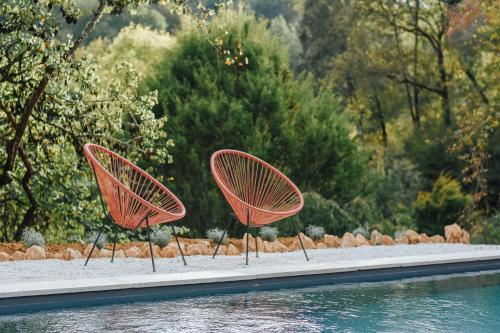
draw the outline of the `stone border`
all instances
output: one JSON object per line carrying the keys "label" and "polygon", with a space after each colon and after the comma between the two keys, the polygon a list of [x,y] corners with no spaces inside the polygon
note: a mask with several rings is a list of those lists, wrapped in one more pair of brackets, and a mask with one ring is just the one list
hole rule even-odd
{"label": "stone border", "polygon": [[0,315],[22,312],[126,302],[149,301],[186,297],[287,288],[307,287],[326,284],[368,282],[434,275],[500,269],[500,251],[485,251],[481,253],[462,252],[460,253],[384,258],[337,263],[304,263],[303,265],[287,267],[252,267],[222,271],[209,271],[117,277],[75,280],[29,282],[0,285]]}

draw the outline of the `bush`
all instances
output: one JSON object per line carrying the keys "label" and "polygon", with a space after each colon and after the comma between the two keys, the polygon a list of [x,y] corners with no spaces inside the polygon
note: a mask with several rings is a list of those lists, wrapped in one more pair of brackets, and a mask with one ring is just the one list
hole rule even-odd
{"label": "bush", "polygon": [[278,236],[279,232],[277,228],[276,227],[264,226],[262,228],[261,226],[259,233],[262,240],[268,241],[272,242],[276,240]]}
{"label": "bush", "polygon": [[443,234],[444,230],[444,226],[457,222],[465,207],[472,202],[472,196],[463,193],[459,182],[446,175],[441,174],[433,184],[431,192],[420,192],[414,204],[416,220],[419,232],[423,232],[429,235],[439,234]]}
{"label": "bush", "polygon": [[[324,226],[326,232],[330,234],[342,235],[345,231],[350,231],[360,223],[355,219],[335,201],[326,199],[319,194],[314,192],[307,192],[303,194],[304,198],[304,207],[299,216],[302,227],[306,225],[312,225],[320,223]],[[295,234],[295,230],[291,231],[292,224],[289,222],[286,230],[289,236]],[[279,228],[284,230],[285,228]]]}
{"label": "bush", "polygon": [[488,244],[500,244],[500,212],[496,212],[495,214],[490,217],[485,219],[474,227],[474,231],[471,235],[471,241],[475,243]]}
{"label": "bush", "polygon": [[366,238],[366,239],[370,239],[370,229],[368,224],[366,223],[362,226],[360,226],[353,230],[352,233],[355,237],[356,236],[359,234],[360,234]]}
{"label": "bush", "polygon": [[224,232],[224,230],[217,228],[211,228],[213,229],[209,229],[206,233],[207,238],[212,241],[216,243],[218,243],[221,239],[222,236],[222,244],[227,244],[228,242],[228,234]]}
{"label": "bush", "polygon": [[38,246],[45,248],[45,240],[43,235],[39,232],[35,230],[30,228],[26,228],[25,230],[24,228],[21,238],[27,249],[35,245]]}
{"label": "bush", "polygon": [[[101,249],[105,247],[107,243],[107,234],[103,232],[99,238],[99,239],[96,244],[97,249]],[[92,244],[97,238],[100,232],[94,231],[90,233],[89,233],[86,238],[86,243],[88,244]]]}
{"label": "bush", "polygon": [[[185,222],[197,236],[203,235],[209,226],[207,216],[216,221],[226,220],[227,207],[218,189],[214,187],[209,165],[210,156],[216,150],[226,147],[247,151],[278,167],[301,187],[314,190],[324,195],[351,198],[356,191],[364,185],[359,180],[365,164],[360,156],[358,144],[352,137],[347,118],[340,112],[342,108],[336,97],[327,89],[314,90],[313,79],[309,77],[297,79],[289,67],[287,47],[268,31],[268,21],[255,18],[254,14],[239,10],[235,11],[227,10],[209,22],[209,40],[217,40],[220,54],[196,28],[184,27],[178,34],[177,46],[167,52],[152,75],[146,81],[148,90],[157,90],[159,103],[155,110],[157,116],[168,116],[168,131],[176,145],[172,153],[175,158],[174,164],[160,167],[168,170],[168,175],[173,179],[169,185],[175,193],[184,193],[184,205],[197,208],[186,216]],[[226,49],[239,58],[233,65],[231,58],[219,56]]]}
{"label": "bush", "polygon": [[313,240],[319,240],[324,238],[325,232],[324,228],[320,226],[313,225],[309,225],[306,229],[306,235]]}
{"label": "bush", "polygon": [[161,248],[163,248],[169,244],[172,236],[170,231],[168,229],[156,228],[151,235],[151,240],[154,245],[157,245]]}

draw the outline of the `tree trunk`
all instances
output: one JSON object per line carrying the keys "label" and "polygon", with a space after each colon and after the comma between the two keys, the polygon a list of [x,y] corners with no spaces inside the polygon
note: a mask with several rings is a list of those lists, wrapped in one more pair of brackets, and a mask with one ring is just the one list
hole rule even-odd
{"label": "tree trunk", "polygon": [[437,50],[438,63],[438,67],[439,71],[441,96],[442,104],[443,120],[446,127],[451,127],[452,119],[450,102],[448,86],[447,77],[444,61],[444,54],[441,45],[440,43]]}
{"label": "tree trunk", "polygon": [[[419,0],[416,0],[415,6],[414,19],[414,27],[415,31],[414,36],[414,56],[413,71],[414,81],[418,81],[418,35],[419,13],[419,8],[420,4]],[[413,104],[415,119],[415,125],[420,129],[420,121],[419,98],[419,88],[417,85],[413,85]]]}
{"label": "tree trunk", "polygon": [[375,93],[373,99],[374,97],[375,104],[375,108],[381,131],[384,147],[386,147],[387,149],[388,143],[388,137],[386,128],[385,119],[382,109],[382,106],[379,98],[377,94]]}

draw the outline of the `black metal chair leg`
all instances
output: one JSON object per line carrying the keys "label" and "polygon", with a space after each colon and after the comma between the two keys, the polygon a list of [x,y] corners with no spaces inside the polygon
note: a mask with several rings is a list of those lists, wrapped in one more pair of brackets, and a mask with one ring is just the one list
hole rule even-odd
{"label": "black metal chair leg", "polygon": [[250,228],[249,213],[247,209],[247,229],[246,246],[246,265],[248,265],[249,257],[249,244]]}
{"label": "black metal chair leg", "polygon": [[96,246],[96,244],[98,241],[104,229],[104,225],[99,232],[97,237],[93,244],[92,248],[85,262],[84,266],[86,266]]}
{"label": "black metal chair leg", "polygon": [[153,248],[151,242],[150,233],[150,229],[147,215],[145,221],[146,219],[147,233],[148,239],[150,251],[151,259],[152,260],[153,272],[156,272],[154,260]]}
{"label": "black metal chair leg", "polygon": [[300,235],[300,230],[299,230],[297,222],[295,218],[293,216],[292,218],[293,220],[296,228],[297,234],[297,236],[299,240],[301,246],[303,250],[304,254],[306,258],[306,261],[309,261],[309,258],[306,251],[301,238]]}
{"label": "black metal chair leg", "polygon": [[257,259],[259,257],[258,248],[258,244],[257,240],[258,234],[256,231],[255,241],[255,245],[256,255]]}
{"label": "black metal chair leg", "polygon": [[114,243],[113,244],[112,254],[111,263],[115,262],[114,261],[115,249],[116,248],[117,236],[118,229],[115,225]]}
{"label": "black metal chair leg", "polygon": [[223,240],[233,220],[233,218],[231,214],[230,217],[227,223],[223,233],[221,237],[218,241],[215,251],[213,255],[213,259],[214,259]]}
{"label": "black metal chair leg", "polygon": [[186,265],[187,265],[183,252],[181,247],[177,236],[175,232],[175,228],[171,225],[170,225],[172,230],[172,234],[173,234],[176,240],[176,242],[177,244],[181,255],[185,266]]}

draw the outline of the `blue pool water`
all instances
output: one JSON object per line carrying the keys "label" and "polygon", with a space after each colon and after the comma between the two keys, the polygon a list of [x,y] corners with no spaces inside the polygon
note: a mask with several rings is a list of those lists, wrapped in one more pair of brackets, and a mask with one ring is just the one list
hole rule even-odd
{"label": "blue pool water", "polygon": [[136,303],[63,310],[0,317],[0,332],[206,332],[475,332],[500,332],[500,272],[492,274],[474,274],[415,279],[378,283],[366,283],[236,294],[146,303]]}

